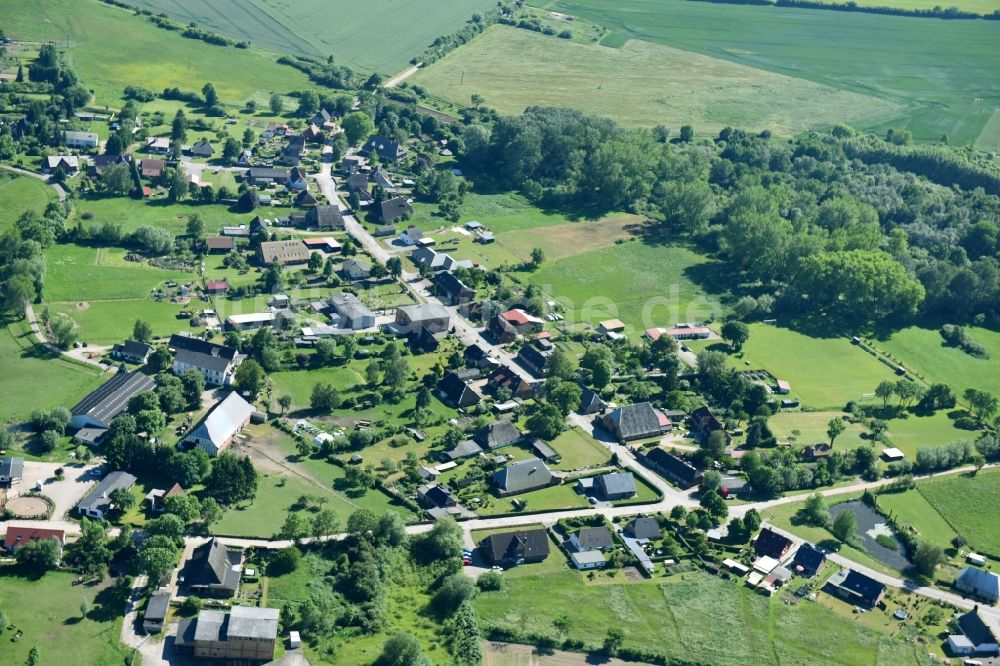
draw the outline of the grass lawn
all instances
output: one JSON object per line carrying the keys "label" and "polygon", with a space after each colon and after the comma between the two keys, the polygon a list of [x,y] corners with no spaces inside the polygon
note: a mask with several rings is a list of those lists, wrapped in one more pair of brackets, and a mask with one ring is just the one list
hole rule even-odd
{"label": "grass lawn", "polygon": [[864,395],[873,393],[880,380],[895,378],[894,372],[870,355],[853,345],[844,337],[817,338],[776,326],[752,323],[750,337],[745,346],[741,363],[732,358],[736,367],[750,369],[765,369],[777,378],[790,382],[793,394],[799,397],[806,406],[818,409],[840,409],[850,400],[861,401]]}
{"label": "grass lawn", "polygon": [[123,258],[125,251],[118,248],[97,248],[68,244],[58,244],[46,252],[47,266],[44,297],[47,302],[67,302],[78,303],[94,300],[141,299],[148,296],[152,290],[170,279],[183,284],[192,282],[197,276],[193,272],[165,270],[152,267],[145,263],[125,262]]}
{"label": "grass lawn", "polygon": [[436,37],[457,31],[474,13],[496,7],[492,0],[440,0],[430,3],[413,0],[369,0],[361,4],[347,0],[304,0],[295,4],[275,0],[138,0],[137,5],[155,12],[164,12],[186,25],[191,21],[241,40],[245,39],[276,51],[286,51],[314,57],[332,55],[335,62],[363,70],[394,74],[408,67],[410,59],[419,55]]}
{"label": "grass lawn", "polygon": [[[770,130],[781,135],[792,135],[808,129],[887,115],[901,108],[898,104],[866,94],[848,91],[647,41],[631,40],[618,49],[575,42],[507,26],[495,26],[463,48],[457,49],[413,77],[413,82],[427,87],[431,93],[465,105],[473,93],[484,95],[487,105],[507,114],[518,114],[531,105],[565,106],[612,118],[628,126],[680,125],[694,123],[698,129],[715,132],[727,125],[754,130]],[[505,53],[502,66],[497,66],[496,53]]]}
{"label": "grass lawn", "polygon": [[292,409],[308,409],[313,386],[317,383],[329,383],[342,392],[365,382],[363,372],[369,361],[353,361],[349,366],[338,366],[309,370],[280,371],[270,375],[273,387],[273,396],[280,396],[286,394],[291,395],[293,400]]}
{"label": "grass lawn", "polygon": [[240,104],[258,91],[288,91],[305,89],[310,85],[304,74],[290,67],[277,64],[275,55],[255,48],[239,49],[212,45],[159,28],[127,11],[91,0],[38,0],[29,4],[13,0],[0,0],[0,15],[4,15],[7,37],[21,40],[55,41],[62,45],[69,43],[72,61],[83,83],[95,92],[96,105],[120,105],[122,89],[129,84],[140,85],[156,92],[175,86],[185,90],[200,90],[204,82],[213,82],[223,102]]}
{"label": "grass lawn", "polygon": [[968,540],[970,548],[988,554],[994,558],[1000,557],[1000,530],[996,529],[1000,521],[1000,470],[979,471],[973,478],[966,475],[954,475],[922,482],[917,485],[919,492],[944,519],[953,530]]}
{"label": "grass lawn", "polygon": [[513,501],[517,500],[526,504],[526,509],[530,511],[550,511],[566,509],[581,508],[589,506],[586,498],[578,494],[573,483],[565,483],[535,491],[501,499],[494,498],[488,506],[477,508],[477,513],[482,516],[512,513],[516,512]]}
{"label": "grass lawn", "polygon": [[4,230],[11,225],[27,210],[33,210],[41,214],[48,202],[55,199],[55,191],[42,181],[32,177],[16,175],[0,169],[0,231]]}
{"label": "grass lawn", "polygon": [[937,329],[911,327],[894,333],[888,340],[875,342],[876,346],[884,350],[921,375],[928,382],[943,382],[951,386],[960,401],[964,389],[972,387],[1000,393],[1000,332],[978,327],[966,327],[967,333],[990,352],[990,359],[982,359],[972,356],[957,348],[945,346]]}
{"label": "grass lawn", "polygon": [[[943,21],[849,12],[773,7],[746,6],[677,0],[559,0],[546,6],[606,26],[614,32],[601,42],[610,46],[622,46],[630,39],[641,39],[741,64],[903,104],[909,107],[872,126],[876,129],[905,126],[918,141],[938,141],[944,133],[952,144],[969,144],[975,141],[996,107],[994,96],[1000,89],[1000,52],[995,48],[996,28],[987,21]],[[700,89],[682,91],[680,99],[703,94]],[[615,77],[593,85],[615,86]],[[501,103],[487,94],[487,105]],[[695,129],[705,122],[695,115]],[[938,46],[928,50],[929,42]]]}
{"label": "grass lawn", "polygon": [[[482,623],[557,636],[552,620],[566,613],[572,620],[569,637],[585,641],[589,645],[599,645],[610,626],[620,627],[625,633],[625,645],[656,651],[674,658],[690,658],[692,646],[697,646],[698,661],[708,664],[886,664],[921,664],[912,646],[895,646],[895,641],[834,614],[817,604],[803,603],[787,606],[777,598],[764,598],[731,582],[699,573],[638,583],[589,585],[584,574],[569,572],[509,578],[505,591],[480,594],[474,601]],[[885,643],[894,643],[888,651],[894,660],[880,658]]]}
{"label": "grass lawn", "polygon": [[80,326],[80,339],[92,344],[107,345],[120,342],[130,336],[136,319],[142,319],[151,325],[154,337],[164,337],[181,330],[201,330],[190,327],[188,320],[176,318],[177,313],[187,307],[167,302],[160,302],[150,299],[127,299],[123,300],[88,301],[86,307],[82,308],[75,303],[52,303],[48,305],[50,312],[66,314]]}
{"label": "grass lawn", "polygon": [[691,249],[675,246],[653,245],[638,241],[631,241],[545,263],[527,278],[564,306],[567,323],[582,321],[594,323],[609,318],[619,318],[627,325],[629,334],[635,339],[647,328],[655,326],[671,326],[678,321],[706,320],[721,313],[721,306],[696,284],[695,278],[713,267],[711,261]]}
{"label": "grass lawn", "polygon": [[580,428],[576,427],[566,430],[549,444],[561,457],[560,462],[552,466],[555,470],[574,470],[589,467],[601,466],[608,463],[611,457],[610,452],[601,444]]}
{"label": "grass lawn", "polygon": [[100,371],[96,368],[58,358],[51,352],[36,344],[25,322],[15,322],[0,328],[0,391],[5,397],[0,412],[0,422],[26,418],[32,410],[39,408],[46,409],[61,405],[71,407],[92,390],[101,384],[105,378],[100,377]]}
{"label": "grass lawn", "polygon": [[206,235],[218,234],[222,227],[229,225],[249,224],[254,215],[239,215],[229,212],[228,207],[220,204],[174,203],[167,203],[165,199],[138,200],[126,197],[96,197],[84,195],[75,202],[76,209],[81,213],[89,212],[93,215],[92,219],[83,221],[84,225],[90,227],[103,222],[107,222],[120,225],[124,233],[129,233],[141,226],[146,225],[161,227],[176,235],[185,235],[188,216],[197,213],[203,219]]}
{"label": "grass lawn", "polygon": [[945,410],[927,416],[919,416],[907,413],[906,418],[897,418],[888,421],[888,436],[890,445],[899,448],[912,459],[920,447],[943,445],[959,439],[974,440],[979,433],[957,429]]}
{"label": "grass lawn", "polygon": [[[96,586],[74,586],[70,584],[76,575],[68,572],[51,571],[36,579],[23,577],[15,567],[0,567],[0,606],[5,612],[9,622],[25,633],[16,643],[11,640],[14,630],[4,630],[0,644],[0,664],[25,664],[31,647],[38,647],[40,664],[58,663],[68,666],[120,666],[132,652],[119,644],[123,598],[112,590],[110,579]],[[79,607],[82,599],[86,599],[92,607],[84,619],[80,617]]]}
{"label": "grass lawn", "polygon": [[[780,443],[788,442],[797,447],[824,442],[828,442],[827,425],[831,419],[843,417],[844,413],[837,411],[804,412],[788,411],[779,411],[768,419],[768,423]],[[846,429],[835,441],[835,447],[843,449],[855,447],[867,442],[860,437],[866,431],[861,425],[844,421]]]}
{"label": "grass lawn", "polygon": [[950,546],[951,539],[956,536],[956,532],[929,502],[919,490],[911,489],[903,492],[890,492],[880,493],[877,497],[878,506],[898,520],[914,527],[922,539],[946,548]]}

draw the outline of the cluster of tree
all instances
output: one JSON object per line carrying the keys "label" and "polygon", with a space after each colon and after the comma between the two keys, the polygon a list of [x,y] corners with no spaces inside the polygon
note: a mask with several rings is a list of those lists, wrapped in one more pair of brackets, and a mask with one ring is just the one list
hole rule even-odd
{"label": "cluster of tree", "polygon": [[978,358],[989,358],[989,354],[987,350],[984,346],[973,339],[966,329],[961,326],[946,324],[941,327],[940,332],[941,335],[947,345],[961,349],[967,353]]}
{"label": "cluster of tree", "polygon": [[283,55],[278,58],[277,62],[297,69],[307,75],[314,83],[336,89],[349,90],[362,87],[364,83],[363,77],[349,67],[342,65],[338,65],[333,62],[332,56],[325,61],[310,57]]}
{"label": "cluster of tree", "polygon": [[41,214],[35,211],[26,211],[19,216],[13,225],[0,233],[0,283],[2,287],[4,307],[22,316],[30,304],[39,301],[43,294],[45,271],[44,251],[65,235],[66,209],[60,204],[52,201]]}
{"label": "cluster of tree", "polygon": [[499,22],[512,20],[513,11],[511,7],[498,1],[498,8],[486,11],[475,13],[465,25],[456,32],[437,37],[423,53],[411,59],[411,64],[422,63],[426,66],[438,60],[443,56],[469,41],[481,33],[488,27]]}

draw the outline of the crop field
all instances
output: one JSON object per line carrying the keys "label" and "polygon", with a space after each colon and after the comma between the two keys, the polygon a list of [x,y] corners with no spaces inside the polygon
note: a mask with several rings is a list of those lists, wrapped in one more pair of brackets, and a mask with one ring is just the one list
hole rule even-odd
{"label": "crop field", "polygon": [[696,274],[711,268],[712,263],[702,255],[685,247],[654,245],[635,240],[545,263],[528,278],[565,307],[565,319],[569,322],[595,322],[614,317],[620,318],[636,337],[650,326],[669,326],[678,321],[704,320],[721,313],[721,306],[695,283]]}
{"label": "crop field", "polygon": [[1000,151],[1000,109],[997,109],[989,118],[975,142],[975,147],[980,150],[994,152]]}
{"label": "crop field", "polygon": [[896,102],[910,107],[877,123],[859,125],[879,129],[905,125],[919,141],[938,141],[945,133],[952,144],[972,144],[995,109],[1000,91],[1000,51],[996,50],[997,30],[991,21],[921,19],[849,12],[720,4],[679,0],[634,0],[626,4],[612,0],[560,0],[545,6],[604,25],[615,32],[601,42],[610,46],[621,46],[629,39],[641,39]]}
{"label": "crop field", "polygon": [[1000,556],[1000,530],[996,529],[1000,521],[1000,470],[980,471],[973,477],[965,475],[954,475],[919,483],[917,489],[941,515],[954,531],[967,539],[971,548],[985,553],[995,558]]}
{"label": "crop field", "polygon": [[879,494],[877,498],[878,505],[883,511],[888,512],[896,519],[914,527],[922,539],[947,548],[951,540],[956,534],[954,530],[937,511],[917,489],[911,489],[903,492]]}
{"label": "crop field", "polygon": [[943,382],[951,386],[961,401],[961,394],[966,388],[973,387],[994,392],[1000,391],[1000,332],[978,327],[966,327],[968,335],[988,349],[990,359],[977,358],[957,348],[945,346],[937,329],[910,327],[894,333],[888,340],[876,342],[876,346],[888,352],[900,360],[908,367],[921,374],[928,382]]}
{"label": "crop field", "polygon": [[[935,0],[860,0],[855,2],[856,5],[866,7],[886,7],[904,9],[932,9],[936,7],[956,7],[963,11],[971,12],[986,15],[1000,9],[1000,3],[996,0],[956,0],[946,5],[942,5]],[[847,4],[841,0],[827,0],[827,4]]]}
{"label": "crop field", "polygon": [[37,0],[27,3],[16,0],[0,0],[0,16],[4,16],[4,28],[8,37],[21,40],[55,41],[64,46],[68,42],[71,59],[84,85],[95,92],[96,104],[116,106],[120,102],[122,90],[126,84],[140,85],[156,92],[175,85],[186,90],[200,90],[204,82],[213,81],[222,101],[240,104],[259,91],[287,92],[309,87],[305,75],[290,67],[277,64],[273,54],[254,49],[225,48],[182,37],[177,33],[162,29],[121,9],[91,0]]}
{"label": "crop field", "polygon": [[40,213],[44,210],[49,201],[55,199],[55,191],[40,180],[25,176],[16,176],[0,169],[0,233],[11,225],[27,210],[33,210]]}
{"label": "crop field", "polygon": [[790,606],[755,594],[731,582],[697,573],[664,581],[623,584],[588,585],[583,576],[576,572],[509,578],[504,591],[480,594],[474,602],[483,623],[557,636],[551,621],[566,613],[572,620],[569,637],[597,644],[613,625],[625,631],[625,645],[654,650],[678,659],[691,657],[691,646],[697,646],[697,659],[707,664],[751,663],[756,664],[925,664],[913,647],[904,645],[815,604],[804,603]]}
{"label": "crop field", "polygon": [[[576,43],[512,27],[496,26],[413,77],[412,81],[426,86],[433,93],[458,103],[467,103],[472,93],[484,95],[486,104],[504,113],[519,113],[531,105],[565,106],[613,118],[626,126],[693,125],[697,129],[715,132],[728,125],[788,135],[841,122],[858,122],[892,113],[901,107],[892,102],[706,56],[647,41],[630,40],[620,49]],[[496,53],[506,53],[501,66],[497,65]]]}
{"label": "crop field", "polygon": [[246,40],[276,51],[289,51],[301,55],[325,57],[332,54],[336,62],[364,70],[394,74],[406,68],[411,58],[419,55],[436,37],[458,30],[477,12],[493,8],[496,3],[491,0],[439,0],[432,2],[417,0],[368,0],[362,3],[345,0],[303,0],[297,3],[281,0],[137,0],[136,5],[166,14],[187,24],[192,21],[240,40]]}

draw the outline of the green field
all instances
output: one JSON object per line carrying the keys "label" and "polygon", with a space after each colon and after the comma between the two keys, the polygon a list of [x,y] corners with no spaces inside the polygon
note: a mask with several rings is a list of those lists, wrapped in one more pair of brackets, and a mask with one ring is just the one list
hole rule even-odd
{"label": "green field", "polygon": [[798,665],[859,664],[895,665],[926,663],[915,647],[887,637],[817,604],[784,605],[777,596],[771,599],[757,595],[733,583],[699,573],[630,584],[606,583],[588,584],[585,577],[576,571],[533,576],[509,577],[504,591],[479,594],[474,603],[484,624],[557,636],[551,621],[566,613],[573,621],[567,635],[594,645],[599,644],[611,626],[619,627],[625,632],[625,645],[656,651],[678,659],[690,659],[696,655],[700,664],[794,664]]}
{"label": "green field", "polygon": [[872,393],[882,379],[892,379],[895,375],[889,368],[855,346],[846,337],[817,338],[776,326],[753,323],[749,340],[744,347],[744,358],[738,366],[749,369],[765,369],[777,378],[789,381],[793,395],[798,396],[806,406],[818,409],[840,409],[850,400],[861,400],[864,394]]}
{"label": "green field", "polygon": [[275,0],[136,0],[139,6],[166,14],[186,24],[192,21],[241,40],[248,40],[269,49],[316,57],[332,55],[336,63],[385,74],[394,74],[406,68],[411,58],[419,55],[436,37],[459,30],[473,14],[495,7],[493,0],[369,0],[360,3],[349,0],[304,0],[294,3]]}
{"label": "green field", "polygon": [[277,64],[273,54],[254,49],[225,48],[182,37],[177,33],[162,29],[121,9],[91,0],[36,0],[28,4],[17,0],[0,0],[0,13],[4,18],[4,28],[8,37],[23,40],[69,42],[72,61],[84,85],[95,92],[96,104],[116,106],[120,103],[122,90],[128,84],[140,85],[157,92],[174,85],[186,90],[199,90],[205,82],[212,81],[223,101],[241,104],[257,91],[292,91],[308,87],[306,76],[292,68]]}
{"label": "green field", "polygon": [[[986,15],[991,14],[1000,8],[1000,3],[996,0],[959,0],[943,5],[935,0],[860,0],[855,2],[856,5],[866,7],[885,7],[905,9],[932,9],[936,7],[956,7],[961,10]],[[827,0],[827,4],[847,4],[839,0]]]}
{"label": "green field", "polygon": [[991,21],[920,19],[850,12],[734,5],[678,0],[633,0],[625,4],[616,0],[559,0],[546,6],[606,26],[616,31],[601,43],[619,47],[629,39],[642,39],[866,95],[872,95],[911,107],[875,127],[906,126],[919,141],[937,141],[945,133],[953,144],[972,144],[994,111],[1000,86],[1000,51],[996,50],[997,30]]}
{"label": "green field", "polygon": [[877,496],[878,506],[898,520],[914,527],[922,539],[947,548],[956,533],[938,512],[917,489],[912,489],[897,493],[882,493]]}
{"label": "green field", "polygon": [[[827,425],[831,419],[843,416],[844,412],[829,411],[811,412],[779,411],[768,419],[768,423],[780,443],[788,442],[797,448],[804,446],[828,441]],[[835,441],[835,448],[840,449],[854,448],[865,443],[861,436],[865,431],[861,424],[845,422],[846,429]]]}
{"label": "green field", "polygon": [[653,245],[634,240],[544,263],[529,279],[566,308],[565,316],[568,322],[577,321],[595,322],[614,317],[620,318],[627,325],[635,340],[647,328],[654,326],[671,326],[678,321],[704,320],[721,314],[721,307],[694,282],[695,275],[711,267],[712,263],[702,255],[685,247]]}
{"label": "green field", "polygon": [[957,348],[945,346],[937,329],[910,327],[894,333],[888,340],[876,342],[876,346],[897,358],[909,368],[920,374],[928,382],[943,382],[951,386],[961,401],[961,393],[967,388],[972,387],[1000,393],[1000,332],[978,327],[967,327],[966,331],[973,339],[983,345],[990,353],[990,359],[983,359],[972,356]]}
{"label": "green field", "polygon": [[[13,567],[0,567],[0,606],[6,613],[8,623],[25,632],[18,641],[12,641],[13,629],[5,630],[0,638],[0,663],[12,666],[24,664],[32,647],[38,647],[40,664],[64,664],[68,666],[119,666],[128,661],[131,651],[120,646],[121,616],[124,599],[113,591],[110,579],[96,586],[75,586],[71,584],[77,574],[50,570],[38,579],[21,576]],[[89,602],[91,609],[83,619],[80,615],[79,609],[82,598]]]}
{"label": "green field", "polygon": [[120,225],[123,232],[130,233],[140,226],[147,225],[161,227],[176,235],[185,235],[188,217],[195,213],[202,217],[207,235],[220,233],[222,226],[248,224],[254,215],[237,215],[230,213],[224,205],[204,205],[192,203],[173,203],[168,205],[165,200],[137,200],[125,197],[89,197],[83,196],[74,203],[79,213],[91,213],[91,219],[82,221],[84,225],[90,227],[100,223],[110,223]]}
{"label": "green field", "polygon": [[975,148],[983,151],[996,152],[1000,151],[1000,109],[994,111],[980,133],[975,142]]}
{"label": "green field", "polygon": [[82,308],[75,303],[65,302],[47,304],[51,313],[59,313],[67,315],[79,325],[79,340],[98,345],[109,345],[123,341],[130,336],[135,320],[141,319],[151,325],[154,337],[166,337],[179,331],[188,330],[201,330],[191,328],[188,320],[175,317],[183,306],[166,302],[158,302],[151,299],[126,299],[122,300],[88,301],[86,307]]}
{"label": "green field", "polygon": [[93,300],[137,299],[146,297],[155,288],[172,279],[182,283],[190,283],[195,277],[194,272],[163,270],[141,263],[124,261],[125,250],[113,248],[95,248],[61,243],[47,250],[47,269],[45,285],[45,301],[50,302],[84,302]]}
{"label": "green field", "polygon": [[996,529],[1000,521],[1000,470],[980,471],[973,478],[966,475],[954,475],[919,483],[917,487],[920,493],[940,514],[953,530],[968,540],[970,548],[986,553],[995,558],[1000,556],[1000,530]]}
{"label": "green field", "polygon": [[41,213],[50,200],[55,200],[55,191],[39,179],[25,176],[18,176],[0,169],[0,232],[16,221],[18,217],[26,211],[31,210]]}
{"label": "green field", "polygon": [[[565,106],[608,117],[630,126],[679,125],[692,124],[698,129],[715,132],[727,125],[756,130],[768,129],[783,136],[840,122],[857,123],[896,112],[900,107],[893,102],[851,92],[646,41],[630,40],[620,49],[577,43],[511,27],[497,26],[414,76],[412,81],[426,86],[433,93],[463,105],[474,92],[485,96],[486,104],[504,113],[515,114],[532,105]],[[497,56],[501,51],[506,55],[498,67]]]}
{"label": "green field", "polygon": [[566,430],[549,444],[560,456],[560,461],[551,467],[558,470],[573,470],[607,464],[611,457],[610,451],[577,426]]}

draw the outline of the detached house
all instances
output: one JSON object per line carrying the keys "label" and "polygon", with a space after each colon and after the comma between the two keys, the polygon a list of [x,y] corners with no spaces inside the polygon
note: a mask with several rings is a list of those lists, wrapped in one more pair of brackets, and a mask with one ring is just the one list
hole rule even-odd
{"label": "detached house", "polygon": [[511,445],[520,441],[523,435],[519,429],[509,419],[505,419],[484,426],[475,432],[473,439],[485,449],[498,449]]}
{"label": "detached house", "polygon": [[530,384],[514,370],[506,366],[500,365],[491,372],[487,379],[487,389],[494,393],[501,389],[510,390],[512,398],[526,399],[534,395],[534,390]]}
{"label": "detached house", "polygon": [[968,567],[961,571],[955,582],[955,588],[964,594],[981,599],[991,604],[995,604],[1000,598],[1000,575],[972,567]]}
{"label": "detached house", "polygon": [[367,141],[362,148],[362,152],[368,155],[374,154],[378,156],[379,160],[384,163],[393,163],[405,155],[405,148],[397,141],[388,139],[377,134]]}
{"label": "detached house", "polygon": [[535,340],[528,344],[524,345],[519,351],[515,360],[530,372],[534,377],[546,377],[549,373],[549,360],[554,350],[552,343],[548,340]]}
{"label": "detached house", "polygon": [[338,206],[334,205],[318,205],[306,213],[306,224],[310,227],[315,227],[319,229],[343,229],[345,225],[344,217]]}
{"label": "detached house", "polygon": [[154,349],[148,344],[132,340],[119,344],[115,344],[112,348],[112,356],[115,358],[138,364],[145,364]]}
{"label": "detached house", "polygon": [[190,593],[205,597],[229,598],[235,595],[240,584],[243,558],[240,551],[230,551],[217,539],[213,539],[194,549],[192,556],[185,564],[181,572],[179,581],[180,585]]}
{"label": "detached house", "polygon": [[277,263],[283,266],[296,265],[307,263],[311,255],[309,248],[299,239],[290,239],[286,240],[261,242],[257,254],[259,262],[265,266],[273,263]]}
{"label": "detached house", "polygon": [[754,543],[754,550],[758,555],[770,557],[780,562],[786,556],[793,545],[789,539],[766,527],[762,529]]}
{"label": "detached house", "polygon": [[407,217],[412,214],[412,208],[407,200],[405,196],[398,196],[390,199],[384,200],[380,203],[380,216],[383,223],[389,224],[394,222],[399,219]]}
{"label": "detached house", "polygon": [[690,488],[701,482],[703,475],[698,469],[685,460],[659,447],[655,447],[639,455],[639,459],[643,464],[677,485],[684,490]]}
{"label": "detached house", "polygon": [[659,436],[664,432],[666,424],[661,420],[661,415],[647,402],[625,405],[614,410],[605,416],[603,420],[604,426],[622,442]]}
{"label": "detached house", "polygon": [[201,372],[207,383],[215,385],[225,386],[229,384],[236,369],[242,359],[235,349],[208,342],[195,337],[175,334],[171,336],[168,347],[176,352],[172,370],[178,376],[188,369],[194,368]]}
{"label": "detached house", "polygon": [[483,397],[466,381],[454,372],[450,371],[444,375],[437,385],[437,391],[442,400],[453,407],[460,408],[469,407],[479,403]]}
{"label": "detached house", "polygon": [[470,302],[475,298],[476,294],[475,290],[468,286],[452,273],[442,272],[434,276],[432,281],[435,295],[442,299],[447,305],[462,305]]}
{"label": "detached house", "polygon": [[711,433],[717,431],[722,431],[728,444],[731,438],[725,430],[723,425],[707,406],[701,406],[690,413],[689,420],[692,428],[699,436],[702,440],[706,440]]}
{"label": "detached house", "polygon": [[207,140],[199,140],[190,148],[190,154],[195,157],[204,158],[211,158],[214,154],[214,148]]}
{"label": "detached house", "polygon": [[486,560],[490,563],[504,568],[521,564],[540,562],[547,558],[549,554],[549,546],[547,534],[544,529],[533,529],[493,534],[480,541],[479,548]]}
{"label": "detached house", "polygon": [[347,292],[339,292],[331,295],[327,301],[338,317],[338,323],[341,328],[359,330],[373,327],[375,323],[375,316],[354,294]]}
{"label": "detached house", "polygon": [[545,463],[537,458],[532,458],[514,463],[494,473],[491,478],[500,497],[507,497],[536,490],[558,484],[560,479],[555,477]]}
{"label": "detached house", "polygon": [[955,655],[964,656],[974,655],[991,657],[1000,655],[1000,628],[990,616],[980,613],[979,606],[975,606],[972,610],[960,615],[958,619],[959,630],[963,633],[948,636],[947,643],[950,652]]}
{"label": "detached house", "polygon": [[128,473],[120,471],[114,471],[109,474],[94,487],[84,499],[80,501],[76,508],[80,515],[92,518],[102,518],[115,507],[111,499],[112,493],[116,490],[123,489],[127,490],[132,488],[137,481],[136,477]]}
{"label": "detached house", "polygon": [[97,133],[78,131],[64,131],[64,146],[75,148],[96,148],[99,144],[99,137]]}
{"label": "detached house", "polygon": [[432,333],[444,332],[450,328],[451,321],[449,311],[444,307],[435,303],[420,303],[397,308],[395,323],[397,327],[406,332],[414,333],[422,329]]}

